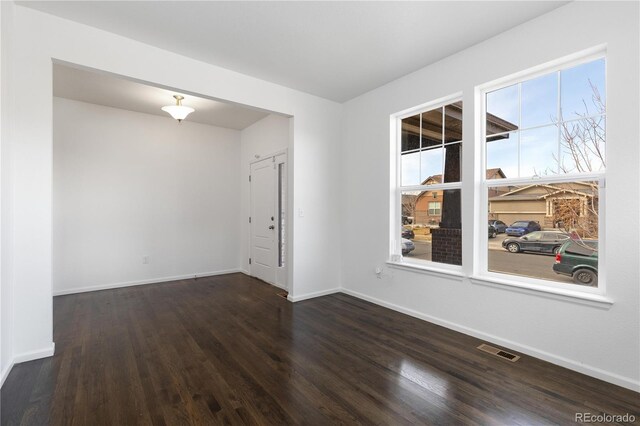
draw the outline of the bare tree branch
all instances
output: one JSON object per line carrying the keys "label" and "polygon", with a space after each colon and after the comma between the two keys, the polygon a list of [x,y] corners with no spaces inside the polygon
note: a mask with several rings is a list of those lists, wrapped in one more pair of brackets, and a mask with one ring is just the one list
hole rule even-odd
{"label": "bare tree branch", "polygon": [[[592,172],[604,169],[606,165],[605,152],[605,104],[596,85],[589,80],[589,84],[592,92],[591,101],[592,109],[587,101],[583,99],[584,112],[576,112],[578,119],[565,122],[561,116],[559,121],[560,131],[560,146],[561,158],[554,158],[561,173],[580,172]],[[583,190],[579,189],[569,195],[555,196],[551,206],[554,224],[568,232],[577,232],[581,237],[592,238],[598,238],[598,182],[583,182]],[[569,184],[558,184],[568,190]]]}

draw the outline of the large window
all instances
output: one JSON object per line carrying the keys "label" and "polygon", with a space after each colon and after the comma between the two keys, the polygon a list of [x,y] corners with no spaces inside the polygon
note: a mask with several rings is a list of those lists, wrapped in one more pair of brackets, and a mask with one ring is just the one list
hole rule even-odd
{"label": "large window", "polygon": [[[484,92],[484,136],[486,176],[483,181],[489,224],[494,223],[496,237],[491,239],[492,229],[490,225],[486,256],[487,272],[514,277],[525,277],[577,286],[582,289],[597,287],[602,248],[600,220],[603,203],[603,188],[606,160],[606,98],[604,57],[557,69]],[[507,226],[495,226],[496,221],[503,221]]]}
{"label": "large window", "polygon": [[462,147],[462,101],[455,101],[415,111],[399,119],[400,134],[399,149],[400,209],[403,220],[400,243],[395,250],[400,249],[406,262],[435,262],[443,264],[461,265],[461,245],[462,237],[461,214],[461,169]]}

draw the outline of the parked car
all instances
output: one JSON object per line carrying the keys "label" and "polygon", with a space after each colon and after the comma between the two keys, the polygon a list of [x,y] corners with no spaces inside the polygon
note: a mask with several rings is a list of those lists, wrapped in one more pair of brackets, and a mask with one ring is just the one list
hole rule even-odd
{"label": "parked car", "polygon": [[403,214],[402,219],[402,224],[405,225],[412,224],[414,218],[410,216],[404,216]]}
{"label": "parked car", "polygon": [[572,277],[574,282],[577,284],[596,286],[598,279],[598,241],[594,240],[571,240],[564,243],[556,255],[553,271],[559,274]]}
{"label": "parked car", "polygon": [[488,238],[496,238],[497,234],[498,233],[496,228],[493,225],[489,224],[488,227]]}
{"label": "parked car", "polygon": [[414,243],[410,240],[403,238],[402,239],[402,255],[406,255],[415,249],[415,247]]}
{"label": "parked car", "polygon": [[501,233],[505,233],[507,226],[503,221],[497,220],[489,220],[488,223],[495,228],[498,234]]}
{"label": "parked car", "polygon": [[539,223],[535,221],[516,221],[505,229],[506,234],[510,236],[521,236],[532,232],[541,230]]}
{"label": "parked car", "polygon": [[413,239],[415,238],[415,234],[413,230],[402,227],[401,230],[401,234],[402,238],[409,239]]}
{"label": "parked car", "polygon": [[567,233],[556,231],[535,231],[517,238],[506,238],[502,243],[502,247],[512,253],[516,253],[525,251],[556,254],[560,248],[571,236]]}

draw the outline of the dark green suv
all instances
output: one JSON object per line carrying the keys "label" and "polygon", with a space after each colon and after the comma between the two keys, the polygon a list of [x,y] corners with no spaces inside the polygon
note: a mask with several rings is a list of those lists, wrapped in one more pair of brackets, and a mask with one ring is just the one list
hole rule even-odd
{"label": "dark green suv", "polygon": [[564,275],[571,276],[576,284],[593,286],[597,286],[598,275],[598,241],[594,240],[571,240],[562,245],[557,253],[553,267],[554,272]]}

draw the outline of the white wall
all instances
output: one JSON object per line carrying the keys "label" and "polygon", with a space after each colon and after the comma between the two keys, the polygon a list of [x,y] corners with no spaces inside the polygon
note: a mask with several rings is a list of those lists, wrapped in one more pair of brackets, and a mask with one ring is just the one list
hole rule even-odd
{"label": "white wall", "polygon": [[9,232],[12,276],[14,337],[13,358],[21,361],[49,355],[53,352],[52,327],[52,59],[101,70],[168,87],[273,111],[296,117],[289,146],[289,158],[292,170],[289,198],[295,201],[294,209],[303,208],[307,213],[304,218],[292,218],[291,246],[294,251],[298,241],[314,241],[294,257],[289,273],[290,294],[302,296],[327,291],[340,286],[339,213],[335,205],[329,210],[340,188],[339,176],[332,172],[339,149],[341,105],[313,96],[191,59],[100,30],[68,21],[15,5],[13,53],[9,60],[16,71],[12,87],[18,94],[9,105],[12,136],[10,141],[12,169],[11,180],[13,222],[3,232]]}
{"label": "white wall", "polygon": [[9,142],[10,132],[9,109],[12,90],[10,81],[11,64],[9,60],[11,44],[10,42],[13,11],[13,3],[0,2],[0,105],[0,192],[2,196],[0,200],[0,387],[13,365],[13,341],[12,310],[12,292],[10,272],[11,254],[9,243],[11,187],[9,183],[10,173],[10,146]]}
{"label": "white wall", "polygon": [[[289,146],[290,134],[293,119],[280,115],[272,114],[246,128],[241,131],[241,154],[240,161],[242,193],[242,201],[241,216],[244,220],[243,226],[249,216],[250,198],[250,186],[248,178],[251,163],[259,158],[285,150]],[[241,229],[241,246],[239,262],[243,271],[248,272],[250,268],[248,263],[249,253],[249,233],[250,227],[244,225]],[[292,258],[289,256],[288,265]],[[288,255],[293,255],[289,251]]]}
{"label": "white wall", "polygon": [[[239,266],[237,257],[240,247],[238,232],[242,225],[237,213],[240,207],[240,172],[237,166],[240,156],[240,132],[187,121],[179,124],[170,117],[162,117],[101,106],[54,97],[53,109],[53,293],[60,294],[116,286],[126,283],[153,282],[180,277],[237,271]],[[142,264],[142,256],[148,256],[149,264]]]}
{"label": "white wall", "polygon": [[[639,25],[637,3],[575,2],[355,99],[345,105],[345,130],[342,144],[344,184],[342,214],[346,219],[342,224],[343,241],[358,243],[343,245],[343,285],[348,292],[412,314],[552,361],[631,388],[640,389],[640,294],[637,264],[639,257],[638,197],[639,176],[637,164],[640,136],[638,126]],[[474,90],[476,86],[603,43],[607,43],[608,71],[607,85],[608,119],[606,242],[607,296],[616,301],[610,309],[606,309],[471,283],[468,278],[459,278],[386,268],[384,279],[376,279],[374,268],[385,263],[389,255],[389,178],[390,158],[389,123],[391,114],[460,91],[464,91],[464,177],[481,174],[474,168],[473,153],[483,145],[474,139]],[[478,205],[472,180],[466,180],[463,189],[463,258],[465,274],[472,274],[474,205]],[[485,224],[479,234],[486,238]]]}

